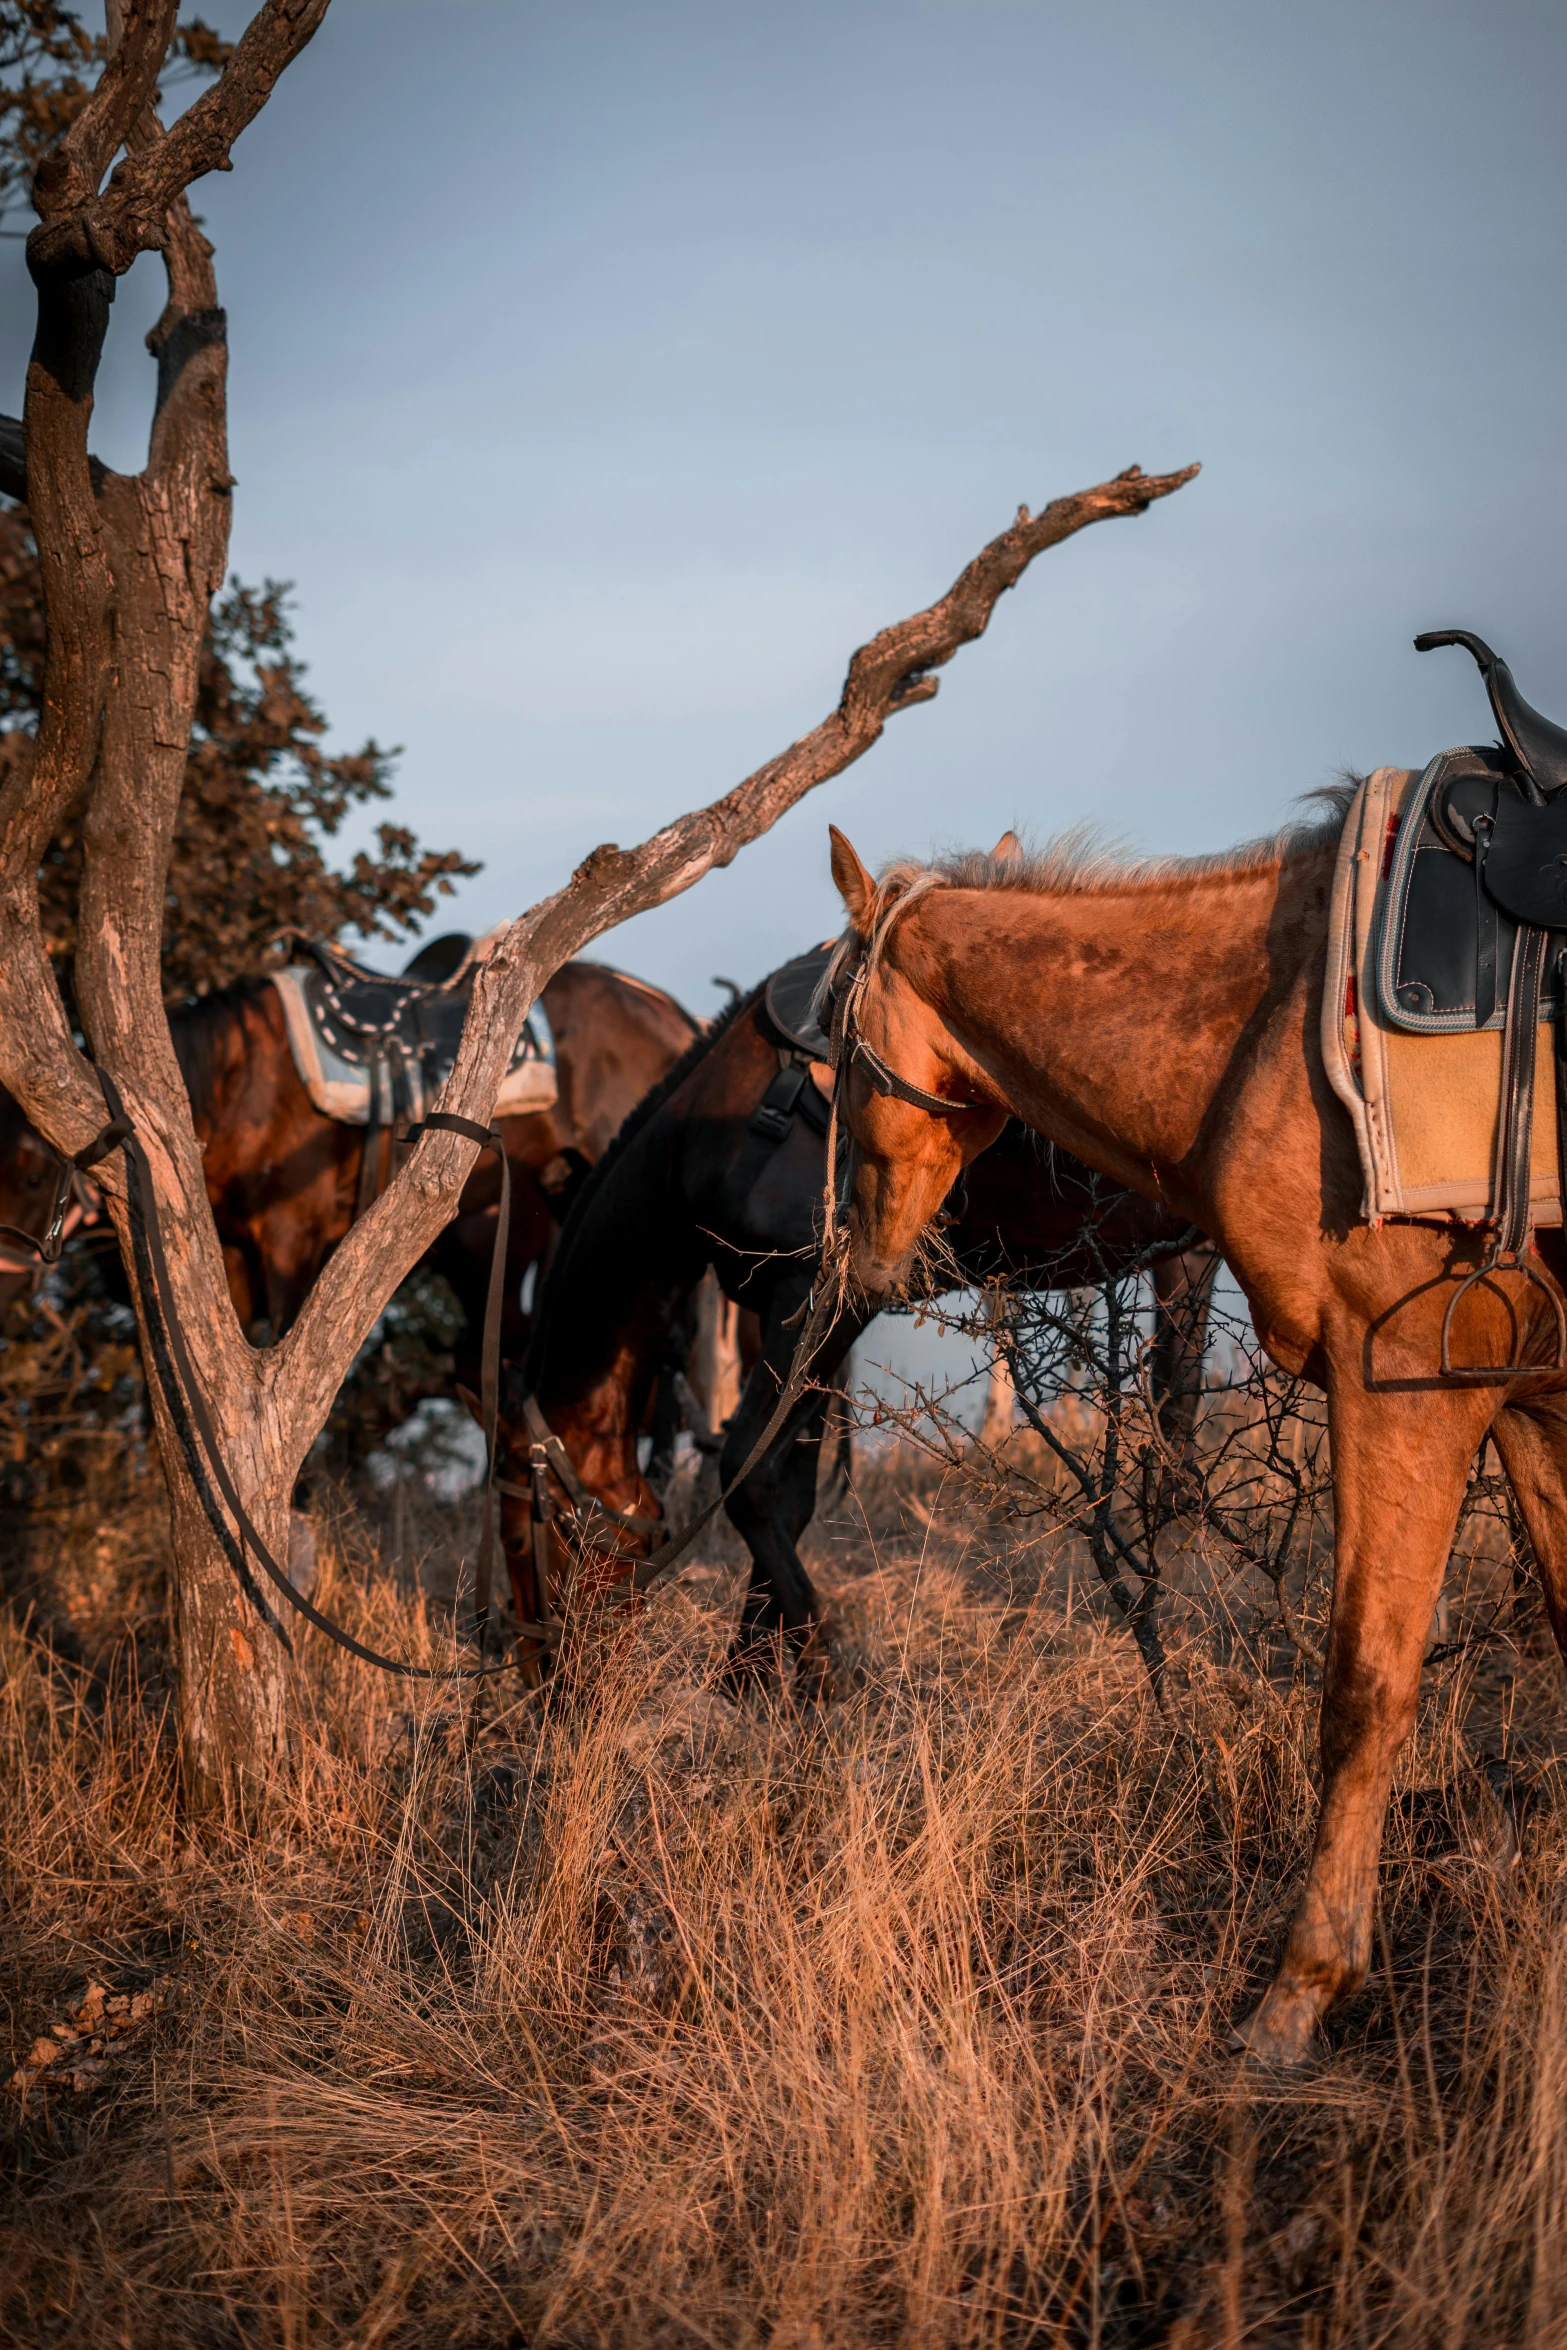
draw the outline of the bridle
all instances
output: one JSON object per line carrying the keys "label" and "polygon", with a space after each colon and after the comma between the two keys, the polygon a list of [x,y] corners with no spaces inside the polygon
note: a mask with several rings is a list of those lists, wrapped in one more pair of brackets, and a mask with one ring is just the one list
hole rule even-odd
{"label": "bridle", "polygon": [[874,1090],[933,1116],[948,1117],[994,1108],[994,1104],[940,1097],[894,1071],[862,1035],[860,1019],[864,994],[877,972],[890,930],[926,892],[943,884],[941,875],[928,871],[920,875],[884,908],[856,954],[854,933],[846,933],[822,981],[817,1017],[825,1014],[834,1079],[827,1148],[823,1263],[843,1267],[846,1237],[839,1229],[839,1141],[847,1082],[854,1065],[862,1065]]}
{"label": "bridle", "polygon": [[90,1222],[97,1212],[92,1189],[81,1180],[88,1171],[111,1153],[122,1137],[110,1127],[104,1130],[114,1138],[106,1141],[102,1134],[78,1153],[69,1156],[53,1151],[53,1146],[45,1144],[57,1161],[58,1171],[48,1220],[41,1237],[0,1222],[0,1234],[16,1241],[34,1253],[43,1267],[54,1267],[63,1255],[71,1203],[74,1195]]}
{"label": "bridle", "polygon": [[[662,1530],[664,1519],[614,1508],[590,1492],[579,1477],[563,1443],[551,1429],[533,1392],[523,1399],[522,1412],[529,1434],[529,1483],[525,1486],[498,1477],[496,1483],[500,1494],[530,1502],[535,1590],[539,1621],[519,1625],[520,1632],[552,1650],[559,1647],[563,1631],[562,1613],[552,1604],[551,1532],[558,1518],[570,1515],[570,1541],[579,1556],[588,1549],[609,1547],[594,1530],[599,1519],[638,1538],[652,1539]],[[567,1495],[568,1511],[558,1510],[550,1485],[551,1473]],[[570,1598],[569,1587],[561,1592],[562,1611]]]}
{"label": "bridle", "polygon": [[834,1102],[853,1065],[861,1064],[878,1094],[897,1098],[931,1115],[950,1116],[995,1107],[991,1104],[942,1097],[918,1086],[891,1068],[865,1039],[859,1022],[864,993],[876,975],[891,929],[926,892],[943,884],[940,874],[922,873],[881,912],[860,957],[851,963],[844,953],[845,940],[823,980],[823,995],[832,1007],[829,1032],[835,1077]]}

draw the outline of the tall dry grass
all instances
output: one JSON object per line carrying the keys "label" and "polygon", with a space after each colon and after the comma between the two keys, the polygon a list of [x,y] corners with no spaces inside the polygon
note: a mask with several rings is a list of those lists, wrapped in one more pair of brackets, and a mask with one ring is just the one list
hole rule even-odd
{"label": "tall dry grass", "polygon": [[[1380,1963],[1303,2079],[1249,2078],[1226,2051],[1227,2024],[1264,1979],[1304,1858],[1312,1801],[1313,1687],[1223,1665],[1196,1639],[1172,1654],[1172,1720],[1156,1712],[1131,1643],[1058,1533],[1027,1548],[906,1455],[889,1455],[815,1555],[835,1613],[835,1694],[810,1711],[722,1686],[735,1572],[697,1565],[583,1663],[592,1701],[408,1691],[312,1643],[301,1660],[299,1765],[259,1834],[189,1834],[177,1808],[160,1682],[157,1511],[145,1495],[108,1525],[60,1520],[21,1567],[4,1636],[4,1975],[15,2062],[95,1984],[157,1994],[157,2014],[107,2045],[80,2089],[57,2068],[3,2101],[12,2154],[0,2315],[12,2341],[153,2344],[936,2345],[1072,2344],[1549,2345],[1567,2342],[1567,2028],[1555,1783],[1559,1668],[1526,1647],[1487,1681],[1464,1659],[1435,1673],[1387,1845]],[[442,1652],[432,1606],[379,1569],[366,1530],[344,1515],[322,1535],[324,1604],[405,1654]],[[1544,1795],[1510,1867],[1502,1814],[1472,1756],[1494,1734],[1531,1765]],[[403,1537],[409,1555],[452,1538],[433,1514]]]}

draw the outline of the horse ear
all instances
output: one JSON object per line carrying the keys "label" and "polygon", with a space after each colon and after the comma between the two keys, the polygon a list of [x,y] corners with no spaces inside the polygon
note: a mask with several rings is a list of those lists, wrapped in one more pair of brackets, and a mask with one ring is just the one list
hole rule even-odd
{"label": "horse ear", "polygon": [[851,920],[858,927],[862,927],[875,895],[875,884],[848,839],[834,825],[829,825],[831,845],[831,868],[833,879],[840,892]]}
{"label": "horse ear", "polygon": [[472,1391],[462,1384],[458,1384],[456,1390],[457,1396],[476,1422],[482,1427],[484,1419],[483,1408],[480,1400]]}
{"label": "horse ear", "polygon": [[1009,828],[1000,838],[991,852],[991,859],[995,862],[1009,862],[1023,855],[1022,846],[1015,832]]}

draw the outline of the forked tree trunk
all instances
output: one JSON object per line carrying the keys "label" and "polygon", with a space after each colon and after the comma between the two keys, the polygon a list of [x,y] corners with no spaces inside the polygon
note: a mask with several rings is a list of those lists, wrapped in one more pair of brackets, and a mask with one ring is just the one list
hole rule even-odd
{"label": "forked tree trunk", "polygon": [[[162,905],[209,604],[225,570],[231,487],[225,447],[225,333],[207,248],[183,191],[217,167],[323,17],[327,0],[265,0],[217,81],[166,134],[151,108],[176,17],[172,0],[108,0],[116,47],[95,91],[37,175],[29,263],[39,298],[20,467],[14,426],[0,419],[0,487],[30,503],[48,620],[43,703],[34,757],[0,780],[0,1077],[47,1139],[65,1153],[82,1150],[107,1122],[98,1080],[76,1047],[42,942],[38,863],[68,809],[86,802],[77,995],[91,1054],[117,1085],[147,1154],[175,1312],[237,1496],[276,1559],[287,1559],[288,1494],[350,1363],[391,1294],[452,1217],[477,1153],[471,1139],[429,1133],[331,1259],[287,1337],[269,1350],[251,1350],[231,1305],[188,1103],[161,1002]],[[870,749],[891,714],[931,698],[937,669],[986,628],[996,601],[1041,551],[1098,520],[1140,512],[1197,470],[1148,479],[1137,469],[1018,520],[979,554],[937,604],[880,634],[854,656],[838,707],[815,729],[710,806],[677,819],[633,850],[597,848],[563,889],[513,922],[478,971],[457,1060],[438,1107],[487,1123],[514,1040],[538,991],[557,966],[605,929],[678,894],[767,830],[798,798]],[[180,1731],[186,1791],[194,1809],[258,1805],[287,1755],[287,1659],[225,1511],[215,1532],[163,1394],[144,1257],[130,1218],[125,1167],[116,1153],[97,1171],[133,1281],[171,1506]],[[112,475],[87,456],[93,388],[115,280],[146,249],[164,252],[170,302],[152,338],[160,382],[147,468],[135,478]]]}
{"label": "forked tree trunk", "polygon": [[[193,1813],[208,1815],[232,1807],[254,1814],[289,1754],[288,1658],[277,1637],[259,1620],[240,1593],[231,1567],[186,1479],[170,1478],[170,1531],[173,1571],[170,1629],[177,1675],[179,1748],[184,1801]],[[252,1506],[259,1530],[277,1555],[286,1556],[286,1513],[257,1491]]]}

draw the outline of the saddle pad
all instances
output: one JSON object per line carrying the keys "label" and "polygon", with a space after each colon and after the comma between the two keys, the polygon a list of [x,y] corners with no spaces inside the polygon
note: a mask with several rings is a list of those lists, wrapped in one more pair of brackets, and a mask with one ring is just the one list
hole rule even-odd
{"label": "saddle pad", "polygon": [[830,1041],[817,1022],[813,1008],[817,992],[836,946],[835,939],[811,950],[772,973],[764,990],[764,1007],[767,1018],[780,1039],[824,1063],[830,1054]]}
{"label": "saddle pad", "polygon": [[[468,1002],[467,992],[362,974],[333,958],[332,964],[293,964],[270,975],[280,1000],[296,1070],[321,1115],[352,1125],[369,1124],[373,1087],[379,1094],[377,1122],[389,1124],[403,1115],[418,1123],[428,1114],[453,1065]],[[516,1045],[492,1114],[500,1118],[551,1109],[558,1096],[554,1043],[542,1004],[535,1003]]]}
{"label": "saddle pad", "polygon": [[[1341,836],[1330,911],[1321,1044],[1328,1078],[1354,1124],[1364,1179],[1363,1213],[1374,1223],[1388,1216],[1484,1223],[1489,1215],[1500,1094],[1502,1037],[1500,1025],[1475,1030],[1472,987],[1473,883],[1468,866],[1444,851],[1468,889],[1471,977],[1467,1027],[1455,1002],[1416,1011],[1390,1002],[1382,982],[1398,970],[1396,926],[1409,901],[1403,878],[1421,845],[1433,774],[1440,761],[1423,773],[1381,768],[1359,789]],[[1560,1224],[1552,1032],[1541,1024],[1531,1152],[1531,1203],[1535,1225]],[[1398,863],[1399,844],[1408,848],[1403,869]]]}

